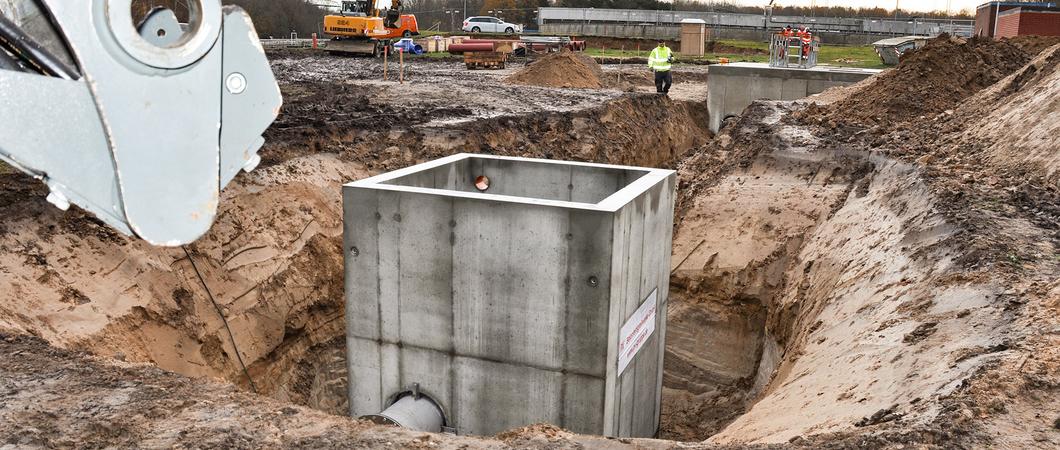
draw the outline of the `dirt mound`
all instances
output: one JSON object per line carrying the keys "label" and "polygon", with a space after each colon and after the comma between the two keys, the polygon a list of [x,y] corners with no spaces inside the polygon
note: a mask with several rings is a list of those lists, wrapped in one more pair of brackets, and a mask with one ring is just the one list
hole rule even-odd
{"label": "dirt mound", "polygon": [[564,429],[548,423],[538,423],[527,426],[513,429],[498,434],[494,437],[515,448],[552,448],[569,440],[574,434]]}
{"label": "dirt mound", "polygon": [[517,448],[604,448],[621,449],[648,448],[633,439],[625,444],[600,438],[553,431],[547,426],[532,426],[514,438],[519,444],[510,444],[489,438],[425,433],[397,427],[381,426],[261,397],[212,380],[187,378],[150,365],[123,362],[54,347],[38,337],[0,333],[0,446],[7,448],[84,448],[311,449],[356,448],[435,449],[439,450]]}
{"label": "dirt mound", "polygon": [[971,120],[977,120],[977,124],[966,127],[961,141],[968,145],[984,145],[987,162],[991,168],[1019,171],[1018,176],[1025,180],[1026,174],[1034,174],[1045,179],[1054,179],[1060,171],[1060,155],[1057,144],[1057,136],[1060,132],[1060,117],[1056,116],[1060,108],[1060,38],[1056,38],[1057,44],[1042,52],[1028,65],[996,85],[978,95],[961,109],[961,115]]}
{"label": "dirt mound", "polygon": [[847,98],[832,104],[827,109],[827,117],[835,122],[868,125],[914,121],[924,116],[930,116],[955,107],[962,100],[991,85],[1024,66],[1032,58],[1028,53],[1010,42],[979,38],[963,39],[943,34],[934,39],[921,49],[904,55],[898,67],[877,76],[873,82],[850,94]]}
{"label": "dirt mound", "polygon": [[1004,38],[1001,40],[1017,46],[1030,55],[1037,55],[1048,48],[1060,43],[1060,36],[1045,36],[1030,35],[1026,36],[1019,36],[1008,38]]}
{"label": "dirt mound", "polygon": [[572,88],[597,89],[605,87],[602,70],[596,62],[590,57],[581,53],[565,51],[545,56],[506,78],[507,83],[562,88]]}

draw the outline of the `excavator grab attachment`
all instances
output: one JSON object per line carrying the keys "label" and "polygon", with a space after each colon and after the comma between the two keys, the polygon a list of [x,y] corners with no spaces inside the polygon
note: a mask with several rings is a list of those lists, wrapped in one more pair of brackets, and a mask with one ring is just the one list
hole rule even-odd
{"label": "excavator grab attachment", "polygon": [[49,187],[48,201],[62,209],[77,205],[123,233],[134,235],[156,245],[176,246],[194,241],[208,230],[216,215],[220,192],[240,170],[251,171],[260,161],[257,153],[264,141],[261,134],[275,120],[283,99],[248,14],[236,6],[222,6],[219,0],[190,0],[187,23],[179,23],[172,10],[154,7],[141,22],[134,24],[130,0],[100,0],[77,2],[62,0],[0,0],[0,118],[0,159],[39,180]]}

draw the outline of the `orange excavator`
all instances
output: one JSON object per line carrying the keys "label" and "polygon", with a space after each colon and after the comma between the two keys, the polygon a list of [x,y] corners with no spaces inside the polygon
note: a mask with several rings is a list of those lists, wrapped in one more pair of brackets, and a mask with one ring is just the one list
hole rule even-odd
{"label": "orange excavator", "polygon": [[324,33],[330,37],[326,47],[330,53],[347,54],[368,54],[379,56],[392,39],[415,36],[419,34],[415,15],[402,13],[402,0],[391,0],[390,8],[380,8],[380,3],[387,0],[343,0],[338,15],[328,15],[324,17]]}

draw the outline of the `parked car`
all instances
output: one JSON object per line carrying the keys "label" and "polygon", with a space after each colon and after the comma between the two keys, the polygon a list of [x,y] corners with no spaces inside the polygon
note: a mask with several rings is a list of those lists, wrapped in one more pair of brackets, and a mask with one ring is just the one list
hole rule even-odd
{"label": "parked car", "polygon": [[495,17],[483,16],[467,17],[463,23],[462,30],[466,32],[477,33],[505,33],[509,34],[520,33],[523,31],[523,26],[518,24],[509,23]]}

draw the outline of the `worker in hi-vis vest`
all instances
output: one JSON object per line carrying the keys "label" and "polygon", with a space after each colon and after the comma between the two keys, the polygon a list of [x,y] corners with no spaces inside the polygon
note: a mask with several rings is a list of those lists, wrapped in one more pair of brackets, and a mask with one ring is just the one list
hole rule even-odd
{"label": "worker in hi-vis vest", "polygon": [[672,83],[671,65],[674,59],[672,50],[666,46],[665,42],[661,41],[657,45],[650,53],[648,59],[648,65],[649,69],[653,70],[655,75],[655,83],[658,93],[667,94]]}

